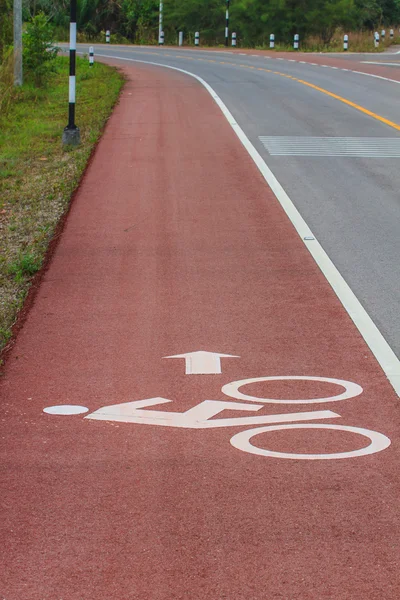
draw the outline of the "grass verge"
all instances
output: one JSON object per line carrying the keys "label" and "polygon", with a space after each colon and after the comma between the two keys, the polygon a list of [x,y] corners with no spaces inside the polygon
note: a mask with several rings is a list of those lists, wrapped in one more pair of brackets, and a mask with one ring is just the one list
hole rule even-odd
{"label": "grass verge", "polygon": [[98,62],[90,69],[86,60],[77,58],[77,98],[76,121],[81,131],[81,145],[73,151],[63,149],[61,142],[62,131],[67,122],[68,110],[68,59],[60,56],[57,60],[57,71],[47,88],[39,90],[26,85],[18,91],[6,115],[0,117],[0,353],[4,350],[12,336],[12,329],[34,277],[41,267],[49,245],[59,222],[68,209],[71,197],[80,179],[90,156],[122,88],[123,78],[119,71]]}

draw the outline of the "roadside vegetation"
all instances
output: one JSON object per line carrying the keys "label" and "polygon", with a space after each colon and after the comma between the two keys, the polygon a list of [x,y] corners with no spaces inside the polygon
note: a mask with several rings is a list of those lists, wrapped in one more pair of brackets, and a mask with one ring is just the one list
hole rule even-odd
{"label": "roadside vegetation", "polygon": [[90,155],[123,85],[123,78],[115,69],[99,63],[90,68],[87,59],[77,58],[77,96],[76,121],[81,131],[81,145],[74,150],[62,147],[61,136],[68,119],[68,58],[57,56],[57,50],[51,42],[48,19],[39,13],[25,28],[24,41],[24,85],[20,88],[13,87],[13,62],[10,50],[3,50],[3,59],[0,68],[0,352],[11,338],[11,330],[35,274],[40,270],[50,242],[61,218],[68,209],[71,196],[79,181]]}
{"label": "roadside vegetation", "polygon": [[[350,49],[357,51],[374,51],[373,32],[387,29],[385,44],[380,44],[379,50],[390,44],[389,31],[393,27],[398,39],[400,19],[400,0],[230,0],[230,31],[236,31],[238,45],[244,47],[269,47],[269,35],[274,32],[278,49],[292,49],[294,34],[300,34],[300,47],[304,50],[343,50],[343,33],[350,35]],[[111,43],[158,44],[158,22],[159,0],[77,0],[78,16],[78,41],[104,42],[106,29],[111,31]],[[185,43],[193,44],[195,31],[200,31],[201,45],[219,46],[224,42],[226,0],[164,0],[164,22],[165,44],[177,44],[178,31],[183,31]],[[68,9],[70,0],[25,0],[25,18],[28,19],[41,10],[45,12],[55,27],[58,41],[66,41],[68,37],[69,23]],[[0,4],[9,2],[12,0],[0,0]]]}

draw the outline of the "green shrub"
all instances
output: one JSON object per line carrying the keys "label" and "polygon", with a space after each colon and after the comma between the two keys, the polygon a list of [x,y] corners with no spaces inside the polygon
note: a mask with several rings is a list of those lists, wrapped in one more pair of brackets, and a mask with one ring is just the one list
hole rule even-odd
{"label": "green shrub", "polygon": [[13,49],[9,48],[4,54],[3,62],[0,62],[0,115],[4,115],[7,111],[12,100],[13,93],[15,93],[14,84],[14,72]]}
{"label": "green shrub", "polygon": [[21,282],[25,277],[29,277],[33,275],[40,269],[41,265],[41,261],[30,252],[28,251],[19,255],[17,259],[10,264],[8,268],[8,273],[15,277],[16,282]]}
{"label": "green shrub", "polygon": [[45,85],[52,74],[56,70],[55,59],[57,56],[59,49],[54,46],[52,28],[48,21],[48,19],[44,13],[38,13],[28,24],[25,32],[23,36],[23,55],[25,75],[28,80],[31,79],[35,85],[39,87]]}

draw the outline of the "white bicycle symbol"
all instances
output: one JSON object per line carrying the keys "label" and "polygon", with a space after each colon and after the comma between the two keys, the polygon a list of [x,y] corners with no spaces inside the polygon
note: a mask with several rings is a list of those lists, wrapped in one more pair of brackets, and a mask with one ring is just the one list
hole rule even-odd
{"label": "white bicycle symbol", "polygon": [[[258,404],[249,404],[227,401],[206,400],[182,413],[143,409],[172,402],[164,398],[153,398],[104,407],[84,417],[88,419],[112,421],[193,429],[204,429],[256,425],[256,427],[235,434],[230,441],[235,448],[255,455],[285,459],[308,460],[326,460],[350,458],[373,454],[386,449],[391,443],[390,439],[381,433],[363,428],[343,425],[309,423],[304,421],[339,418],[339,414],[329,410],[265,415],[261,416],[213,419],[224,410],[256,412],[263,408],[265,404],[313,404],[325,402],[336,402],[357,397],[364,391],[358,384],[343,380],[321,377],[293,376],[273,376],[246,379],[229,383],[222,387],[222,391],[227,397]],[[363,448],[350,451],[326,454],[306,454],[286,453],[260,448],[252,444],[252,439],[259,434],[296,429],[321,430],[331,430],[354,433],[367,438],[370,443]],[[312,381],[338,385],[345,389],[339,395],[322,398],[289,400],[285,399],[262,398],[242,393],[240,389],[249,384],[282,380],[295,381]]]}

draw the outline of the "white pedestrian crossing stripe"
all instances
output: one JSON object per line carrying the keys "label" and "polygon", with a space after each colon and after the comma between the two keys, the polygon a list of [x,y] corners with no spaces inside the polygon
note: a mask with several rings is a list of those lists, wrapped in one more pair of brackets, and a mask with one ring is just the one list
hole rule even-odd
{"label": "white pedestrian crossing stripe", "polygon": [[313,137],[291,136],[259,136],[260,140],[270,155],[275,156],[333,157],[378,158],[400,158],[400,137],[381,138],[375,137],[371,138],[349,137]]}

